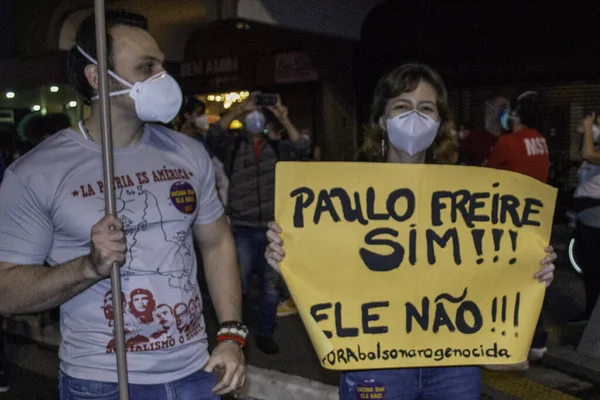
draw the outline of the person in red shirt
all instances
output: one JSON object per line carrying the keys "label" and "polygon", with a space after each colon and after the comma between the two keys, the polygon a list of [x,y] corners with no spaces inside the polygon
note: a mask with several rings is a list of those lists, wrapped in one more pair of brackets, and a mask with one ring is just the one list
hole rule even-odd
{"label": "person in red shirt", "polygon": [[534,127],[537,123],[540,109],[539,97],[536,92],[530,91],[523,94],[517,98],[515,109],[509,112],[507,126],[512,133],[501,136],[496,142],[487,163],[487,167],[517,172],[534,178],[547,183],[549,173],[550,161],[546,140]]}
{"label": "person in red shirt", "polygon": [[463,165],[474,166],[482,166],[488,158],[493,147],[497,139],[502,135],[503,131],[499,118],[500,114],[509,108],[510,101],[505,96],[497,96],[492,99],[485,102],[485,123],[484,128],[476,129],[469,131],[465,136],[460,138],[459,162]]}
{"label": "person in red shirt", "polygon": [[[504,129],[511,132],[498,138],[487,162],[487,167],[506,170],[520,173],[544,182],[548,180],[550,164],[549,152],[545,138],[534,127],[538,124],[540,113],[540,105],[539,94],[534,91],[527,91],[519,96],[512,102],[512,106],[500,119]],[[533,361],[541,359],[547,351],[547,339],[548,335],[541,315],[540,314],[529,356],[529,360]]]}

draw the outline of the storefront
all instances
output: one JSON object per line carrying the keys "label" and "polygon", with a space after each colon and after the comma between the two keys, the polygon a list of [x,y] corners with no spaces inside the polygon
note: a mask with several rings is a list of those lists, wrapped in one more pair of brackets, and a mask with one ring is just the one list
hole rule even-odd
{"label": "storefront", "polygon": [[[253,57],[246,57],[241,60],[236,56],[228,56],[184,62],[180,64],[178,79],[186,95],[194,95],[207,104],[207,114],[215,119],[236,104],[249,97],[251,91],[257,90],[267,93],[275,93],[280,95],[284,104],[290,109],[290,117],[299,129],[319,133],[318,119],[322,117],[317,107],[318,96],[320,92],[320,76],[307,54],[303,52],[279,53],[270,57],[259,56],[260,62]],[[272,66],[274,70],[256,69],[257,63],[265,67]],[[262,72],[256,74],[257,70]]]}
{"label": "storefront", "polygon": [[[354,97],[352,89],[353,59],[353,43],[341,39],[319,36],[306,32],[300,32],[263,24],[239,20],[235,21],[219,21],[198,30],[189,37],[185,49],[185,61],[167,67],[180,83],[185,94],[196,96],[207,104],[207,113],[215,119],[237,102],[242,101],[253,91],[279,94],[289,110],[289,117],[299,130],[311,134],[322,149],[326,159],[348,159],[355,150],[356,126]],[[340,58],[347,60],[340,64]]]}

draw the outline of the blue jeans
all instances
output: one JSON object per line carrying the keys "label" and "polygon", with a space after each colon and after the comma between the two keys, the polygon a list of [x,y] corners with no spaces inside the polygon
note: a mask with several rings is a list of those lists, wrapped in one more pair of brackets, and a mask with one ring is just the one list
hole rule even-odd
{"label": "blue jeans", "polygon": [[374,398],[368,395],[372,393],[383,395],[379,398],[399,400],[479,400],[481,392],[481,372],[479,367],[433,367],[431,368],[416,368],[381,370],[359,371],[344,373],[341,378],[339,393],[340,400],[354,400]]}
{"label": "blue jeans", "polygon": [[[216,375],[213,373],[209,374],[201,370],[181,379],[167,384],[153,384],[143,385],[129,384],[129,398],[132,400],[217,400],[221,398],[211,392],[216,383]],[[78,379],[72,378],[61,372],[59,378],[59,391],[61,400],[119,400],[118,383],[113,383]]]}
{"label": "blue jeans", "polygon": [[277,286],[279,278],[277,274],[268,264],[264,255],[268,244],[266,234],[267,228],[258,228],[233,226],[232,229],[236,245],[241,271],[242,291],[245,298],[249,292],[249,288],[251,280],[254,275],[258,276],[260,287],[260,308],[258,326],[257,328],[259,336],[270,338],[274,335],[276,324],[277,312],[277,308],[279,301],[279,293]]}

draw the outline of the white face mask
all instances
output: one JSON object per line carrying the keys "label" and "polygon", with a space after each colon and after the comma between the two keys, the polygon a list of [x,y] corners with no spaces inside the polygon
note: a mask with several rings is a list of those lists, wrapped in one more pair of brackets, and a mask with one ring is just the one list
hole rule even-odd
{"label": "white face mask", "polygon": [[[130,83],[125,80],[109,69],[108,74],[124,85],[131,88],[114,92],[110,92],[110,97],[127,94],[134,99],[136,109],[136,113],[139,119],[145,122],[156,121],[167,123],[174,119],[182,105],[183,98],[181,90],[174,78],[164,71],[157,74],[141,82]],[[80,53],[92,63],[97,65],[96,60],[84,51],[81,47],[76,46]],[[98,100],[99,96],[93,96],[92,101]]]}
{"label": "white face mask", "polygon": [[266,121],[264,115],[258,111],[254,111],[246,116],[244,126],[246,131],[250,133],[260,133],[264,132],[265,126]]}
{"label": "white face mask", "polygon": [[203,130],[207,130],[209,126],[209,121],[208,116],[204,115],[201,115],[194,118],[194,126],[198,129]]}
{"label": "white face mask", "polygon": [[416,110],[413,110],[402,114],[386,121],[387,134],[390,142],[393,147],[406,153],[413,156],[426,150],[433,143],[441,123],[434,120],[430,117]]}

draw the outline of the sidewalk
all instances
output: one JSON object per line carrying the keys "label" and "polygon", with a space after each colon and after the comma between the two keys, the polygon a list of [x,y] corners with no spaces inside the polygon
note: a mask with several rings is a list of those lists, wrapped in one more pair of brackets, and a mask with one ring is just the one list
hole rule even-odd
{"label": "sidewalk", "polygon": [[[530,370],[523,374],[483,372],[484,386],[481,398],[490,400],[545,399],[567,400],[572,399],[598,399],[600,392],[591,384],[536,364]],[[57,349],[50,345],[41,346],[32,340],[17,336],[9,335],[7,346],[7,356],[13,365],[10,373],[11,390],[5,394],[0,394],[0,400],[58,400],[57,388],[58,384],[58,358]],[[336,382],[324,383],[318,380],[257,367],[251,364],[248,368],[248,382],[243,400],[289,400],[338,399]],[[300,366],[306,368],[302,361],[313,358],[311,353],[297,354],[297,363],[290,362],[289,369],[298,372]],[[327,372],[315,364],[316,369],[301,369],[321,378],[327,378]],[[268,361],[254,355],[253,359],[277,365],[277,356],[268,357]],[[231,400],[231,396],[222,400]]]}
{"label": "sidewalk", "polygon": [[[336,399],[340,373],[321,368],[300,318],[296,315],[279,319],[276,339],[280,345],[280,352],[276,355],[267,355],[256,349],[251,340],[247,352],[247,360],[250,365],[248,395],[254,398],[268,400]],[[524,374],[484,372],[484,389],[482,399],[553,399],[600,398],[599,388],[587,382],[540,365],[534,365]],[[22,387],[28,397],[4,397],[13,395],[0,395],[0,399],[53,399],[49,396],[37,397],[27,383],[23,385],[21,379],[31,382],[40,377],[40,384],[50,390],[47,394],[56,392],[56,376],[58,369],[56,350],[60,337],[56,329],[48,328],[42,337],[31,325],[35,325],[35,318],[27,317],[29,322],[8,321],[7,326],[11,332],[45,343],[48,349],[41,349],[30,343],[20,343],[17,339],[13,346],[8,346],[9,357],[17,366],[15,377],[19,379],[14,388]],[[583,310],[583,285],[580,278],[570,266],[565,256],[569,235],[568,231],[562,227],[556,227],[552,241],[559,254],[557,279],[547,292],[545,308],[550,335],[550,346],[564,345],[578,341],[577,332],[566,325],[567,320]],[[213,310],[207,305],[205,312],[209,339],[216,335],[217,323]],[[25,379],[27,370],[33,376]],[[48,360],[41,364],[40,359]]]}

